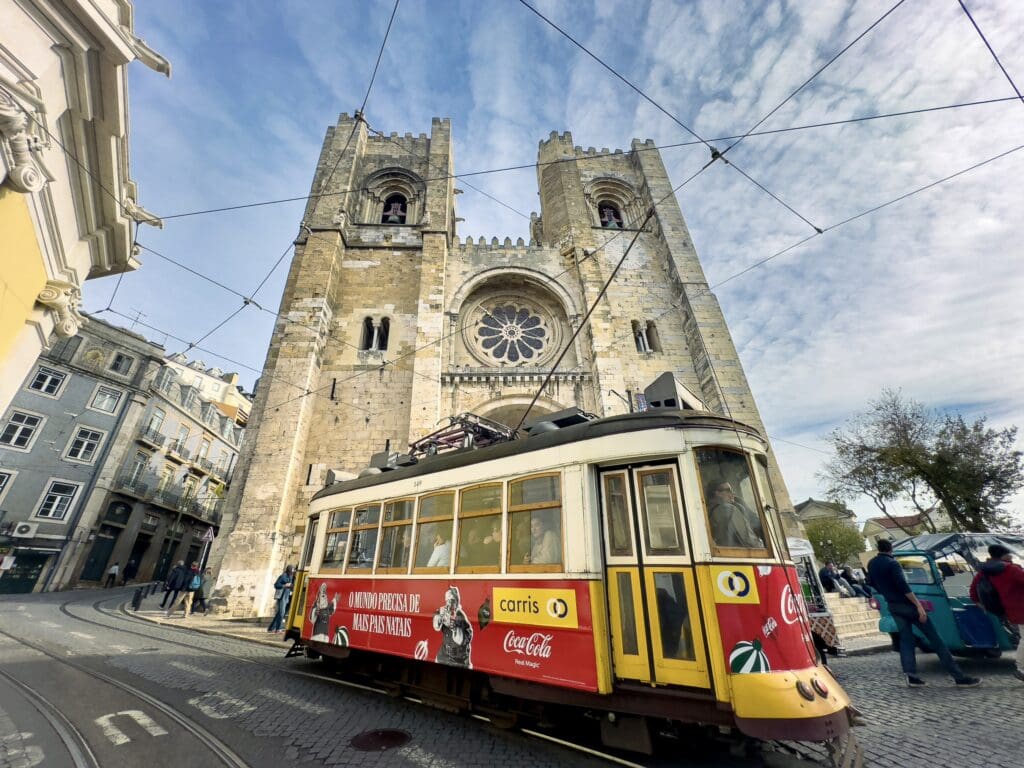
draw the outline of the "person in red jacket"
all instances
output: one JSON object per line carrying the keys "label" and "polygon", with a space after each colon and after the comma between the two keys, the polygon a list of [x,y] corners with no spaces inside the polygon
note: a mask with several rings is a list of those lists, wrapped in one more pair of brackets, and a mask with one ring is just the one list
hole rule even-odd
{"label": "person in red jacket", "polygon": [[[1012,562],[1012,553],[1005,545],[995,544],[988,547],[990,558],[980,566],[979,571],[975,576],[970,587],[970,597],[976,604],[983,605],[977,588],[982,578],[987,578],[994,587],[1002,605],[1006,620],[1017,626],[1019,632],[1024,632],[1024,568]],[[1024,682],[1024,640],[1018,644],[1014,676]]]}

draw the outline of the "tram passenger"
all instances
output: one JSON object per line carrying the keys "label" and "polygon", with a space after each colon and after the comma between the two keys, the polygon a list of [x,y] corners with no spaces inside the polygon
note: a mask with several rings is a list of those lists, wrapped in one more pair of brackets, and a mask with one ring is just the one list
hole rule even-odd
{"label": "tram passenger", "polygon": [[451,554],[451,544],[450,539],[446,538],[443,534],[437,533],[434,539],[434,548],[427,563],[427,567],[445,567],[450,564]]}
{"label": "tram passenger", "polygon": [[542,519],[535,514],[530,522],[531,543],[530,550],[524,557],[524,563],[535,564],[559,564],[561,560],[561,544],[559,535],[554,531],[546,528]]}
{"label": "tram passenger", "polygon": [[497,564],[499,561],[501,542],[501,525],[500,518],[496,518],[492,524],[490,533],[484,538],[482,544],[485,561],[488,564]]}
{"label": "tram passenger", "polygon": [[765,548],[760,521],[755,513],[747,508],[735,494],[729,481],[716,484],[708,496],[711,531],[715,544],[721,547],[737,547],[755,549]]}

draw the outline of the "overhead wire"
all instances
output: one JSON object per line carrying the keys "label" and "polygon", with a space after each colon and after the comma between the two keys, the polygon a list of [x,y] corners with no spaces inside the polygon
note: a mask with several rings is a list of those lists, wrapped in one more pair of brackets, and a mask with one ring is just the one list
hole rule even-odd
{"label": "overhead wire", "polygon": [[[927,107],[827,121],[710,138],[708,142],[723,142],[737,139],[772,135],[921,114],[988,105],[1008,101],[1017,101],[1017,96],[1005,97]],[[361,186],[328,192],[323,192],[187,211],[160,216],[163,221],[183,218],[242,210],[343,195],[354,192],[369,191],[367,187]],[[463,181],[470,177],[525,170],[572,162],[587,162],[614,156],[616,152],[599,152],[581,157],[564,158],[456,173],[447,173],[438,176],[423,178],[424,182],[452,179]],[[646,145],[630,150],[636,152],[659,151],[701,145],[705,142],[695,140],[657,145]],[[482,194],[487,194],[475,187]],[[516,210],[519,215],[525,215]]]}
{"label": "overhead wire", "polygon": [[958,0],[962,9],[972,24],[1006,79],[1017,95],[1018,99],[1024,104],[1024,97],[1005,68],[978,24],[963,0]]}
{"label": "overhead wire", "polygon": [[[323,186],[328,186],[348,149],[360,123],[373,86],[398,8],[400,0],[395,0],[383,39],[380,45],[368,85],[348,138]],[[241,296],[243,304],[230,314],[196,342],[189,345],[186,351],[189,351],[202,341],[226,325],[251,304],[263,309],[253,298],[255,291],[249,296],[242,295],[227,286],[161,254],[157,254],[180,267],[233,293]],[[290,244],[260,282],[256,291],[263,287],[291,248]],[[156,252],[146,248],[151,252]]]}
{"label": "overhead wire", "polygon": [[[688,125],[666,109],[613,67],[604,61],[562,28],[538,10],[526,0],[519,0],[520,3],[571,42],[588,56],[635,92],[643,99],[707,147],[711,153],[713,160],[724,159],[721,153],[711,144]],[[776,195],[769,192],[763,184],[756,181],[755,185],[813,229],[818,229],[808,218],[783,201]],[[735,163],[730,160],[725,163],[731,165],[748,180],[755,181],[747,172],[742,171]]]}

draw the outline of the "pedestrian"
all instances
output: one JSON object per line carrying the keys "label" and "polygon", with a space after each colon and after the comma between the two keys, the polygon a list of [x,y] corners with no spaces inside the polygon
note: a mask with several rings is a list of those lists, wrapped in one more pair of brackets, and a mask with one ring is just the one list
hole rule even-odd
{"label": "pedestrian", "polygon": [[[979,567],[970,587],[970,598],[985,610],[994,614],[1002,621],[1016,625],[1018,634],[1024,633],[1024,568],[1012,562],[1012,552],[1003,544],[994,544],[988,547],[989,559]],[[1017,646],[1015,677],[1024,683],[1024,639]]]}
{"label": "pedestrian", "polygon": [[275,614],[270,625],[267,630],[268,633],[275,633],[282,630],[283,620],[289,605],[294,584],[294,566],[288,565],[283,573],[279,575],[274,584],[275,592]]}
{"label": "pedestrian", "polygon": [[202,575],[201,583],[194,596],[191,614],[195,614],[201,605],[203,615],[207,614],[208,608],[207,599],[209,596],[209,591],[212,584],[212,568],[207,568]]}
{"label": "pedestrian", "polygon": [[841,576],[850,587],[853,595],[859,597],[868,598],[871,596],[861,581],[849,566],[845,566],[840,572]]}
{"label": "pedestrian", "polygon": [[826,592],[833,593],[837,592],[844,596],[844,589],[837,571],[833,562],[828,562],[819,570],[819,578],[823,588]]}
{"label": "pedestrian", "polygon": [[200,571],[198,562],[193,562],[190,569],[187,571],[181,597],[179,601],[172,601],[165,613],[165,617],[169,617],[175,610],[179,604],[184,606],[184,617],[188,617],[192,608],[193,601],[195,593],[202,585],[202,576]]}
{"label": "pedestrian", "polygon": [[138,570],[138,566],[136,560],[130,560],[125,567],[122,576],[122,584],[126,586],[136,575]]}
{"label": "pedestrian", "polygon": [[168,603],[173,605],[177,599],[180,592],[185,586],[189,573],[183,560],[179,560],[165,581],[164,596],[160,605],[160,609],[165,609]]}
{"label": "pedestrian", "polygon": [[901,666],[909,687],[923,687],[927,683],[917,675],[915,628],[928,640],[943,666],[959,687],[971,687],[981,684],[980,678],[967,676],[959,667],[928,617],[927,612],[908,584],[901,566],[892,555],[892,543],[880,538],[877,542],[878,554],[868,563],[868,572],[875,589],[883,596],[898,627]]}
{"label": "pedestrian", "polygon": [[116,585],[117,577],[120,569],[118,561],[115,561],[113,565],[106,571],[106,580],[103,588],[109,588]]}

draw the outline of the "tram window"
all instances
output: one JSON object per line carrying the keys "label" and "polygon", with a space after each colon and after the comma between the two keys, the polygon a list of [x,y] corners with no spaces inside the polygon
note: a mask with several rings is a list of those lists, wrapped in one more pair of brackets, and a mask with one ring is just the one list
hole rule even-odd
{"label": "tram window", "polygon": [[384,507],[384,515],[382,537],[378,564],[378,569],[387,572],[406,572],[408,568],[412,534],[412,519],[414,504],[412,499],[387,502]]}
{"label": "tram window", "polygon": [[321,569],[341,569],[345,561],[346,548],[349,536],[348,530],[351,517],[351,510],[337,510],[330,514],[323,559],[321,565]]}
{"label": "tram window", "polygon": [[631,524],[628,501],[628,488],[625,474],[621,473],[603,475],[605,512],[607,520],[609,543],[609,554],[613,556],[632,556],[633,550],[630,532]]}
{"label": "tram window", "polygon": [[454,501],[454,493],[442,493],[424,497],[419,500],[419,510],[417,518],[415,570],[423,572],[449,572],[451,559]]}
{"label": "tram window", "polygon": [[636,611],[634,598],[632,578],[630,572],[618,572],[617,577],[620,617],[619,624],[622,634],[622,650],[624,655],[638,655],[638,646],[636,622]]}
{"label": "tram window", "polygon": [[319,524],[319,515],[308,518],[301,558],[299,562],[299,570],[304,570],[308,569],[312,560],[314,545],[317,535],[317,531]]}
{"label": "tram window", "polygon": [[378,524],[380,520],[380,504],[356,508],[354,514],[350,549],[346,571],[372,569],[376,552],[378,537]]}
{"label": "tram window", "polygon": [[560,475],[553,474],[523,479],[509,483],[509,516],[510,520],[509,551],[509,571],[560,571],[562,566],[562,532],[560,490]]}
{"label": "tram window", "polygon": [[787,560],[791,559],[786,538],[773,488],[770,482],[767,466],[767,456],[758,453],[755,457],[755,467],[765,503],[764,507],[774,543],[780,551],[780,556]]}
{"label": "tram window", "polygon": [[641,491],[641,505],[645,523],[646,547],[648,555],[685,555],[685,548],[683,544],[673,473],[669,468],[639,472],[637,476]]}
{"label": "tram window", "polygon": [[456,570],[464,572],[497,572],[500,568],[501,528],[501,484],[490,484],[463,490],[460,495],[459,530]]}
{"label": "tram window", "polygon": [[687,600],[682,575],[678,573],[654,573],[654,580],[662,653],[666,659],[692,660],[696,659]]}
{"label": "tram window", "polygon": [[759,504],[754,493],[749,464],[744,453],[724,448],[703,447],[696,449],[697,466],[702,485],[711,538],[717,554],[737,554],[741,556],[768,556],[767,539]]}

